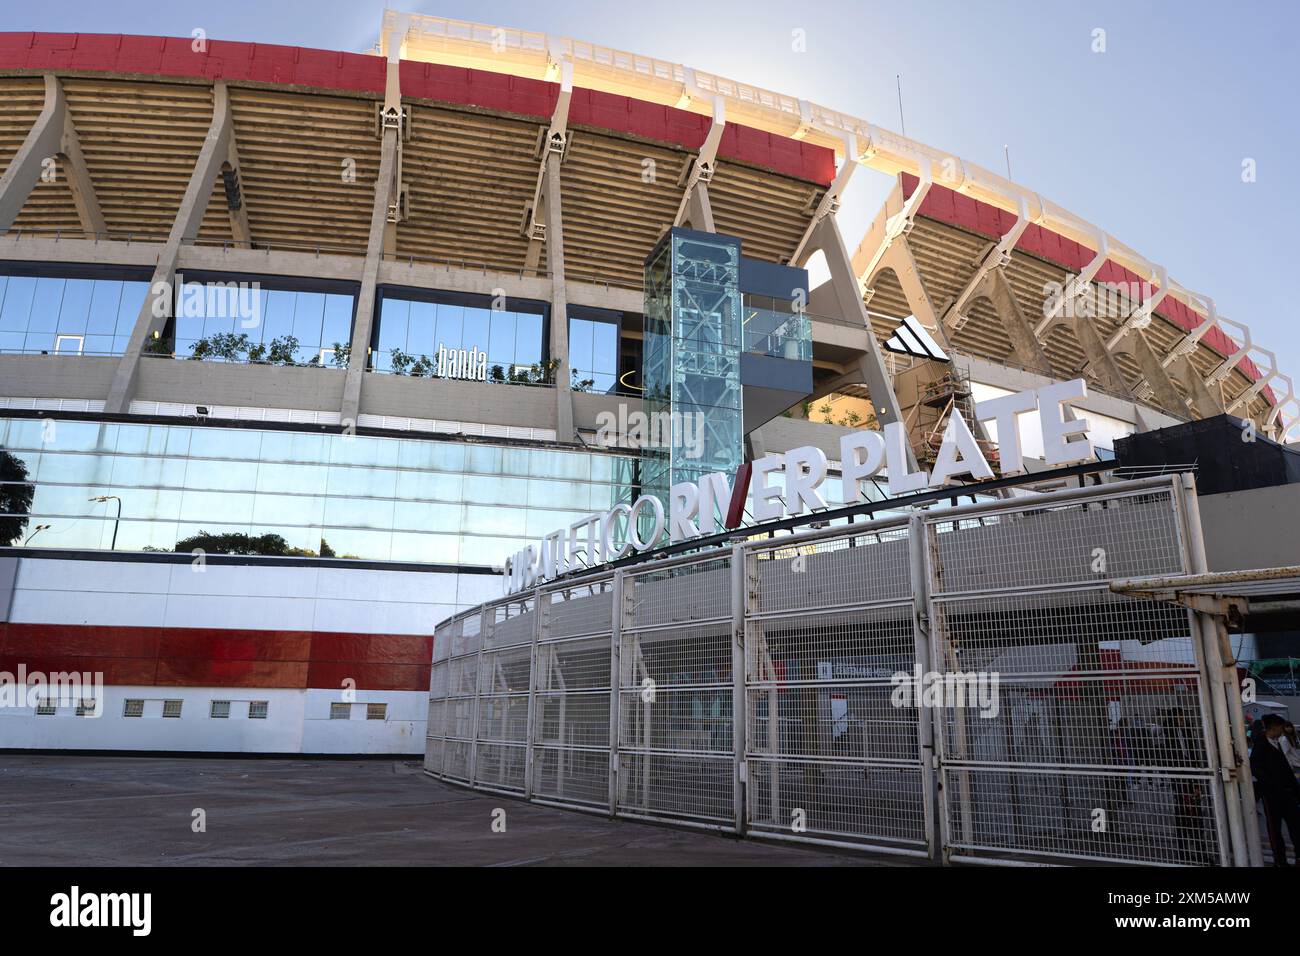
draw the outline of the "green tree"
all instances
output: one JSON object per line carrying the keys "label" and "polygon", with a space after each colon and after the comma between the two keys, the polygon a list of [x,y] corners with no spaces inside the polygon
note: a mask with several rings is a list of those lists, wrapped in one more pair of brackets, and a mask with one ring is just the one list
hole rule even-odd
{"label": "green tree", "polygon": [[390,362],[392,373],[398,375],[403,375],[407,374],[407,370],[413,361],[413,356],[403,351],[399,348],[394,347],[390,351]]}
{"label": "green tree", "polygon": [[267,351],[267,360],[274,365],[291,366],[296,364],[295,357],[296,351],[299,346],[299,339],[291,334],[283,337],[277,337],[272,340]]}
{"label": "green tree", "polygon": [[28,482],[29,472],[25,462],[0,447],[0,514],[0,545],[21,544],[21,540],[29,522],[28,516],[34,499],[35,485]]}
{"label": "green tree", "polygon": [[212,554],[283,556],[293,553],[286,540],[278,534],[266,534],[259,536],[251,536],[245,533],[223,533],[215,534],[200,530],[198,534],[179,540],[173,549],[178,553],[188,553],[200,550]]}

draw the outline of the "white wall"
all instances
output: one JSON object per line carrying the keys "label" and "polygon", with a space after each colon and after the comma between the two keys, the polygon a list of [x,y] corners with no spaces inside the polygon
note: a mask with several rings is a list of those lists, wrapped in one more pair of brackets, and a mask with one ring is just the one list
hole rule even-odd
{"label": "white wall", "polygon": [[[427,715],[427,693],[407,691],[356,691],[349,720],[330,719],[331,703],[341,702],[340,692],[320,689],[206,688],[138,686],[103,687],[100,717],[76,716],[75,707],[59,707],[53,716],[36,716],[33,706],[0,707],[0,748],[335,754],[408,754],[423,751]],[[267,701],[267,718],[254,720],[248,717],[248,701]],[[144,700],[144,716],[129,718],[123,715],[127,699]],[[366,703],[387,703],[385,720],[366,719]],[[211,718],[211,701],[231,701],[229,718]],[[162,717],[164,700],[182,700],[180,718]]]}
{"label": "white wall", "polygon": [[[15,623],[264,630],[432,636],[438,621],[501,594],[501,576],[370,569],[252,565],[205,565],[25,558],[20,559],[8,620]],[[330,719],[330,703],[342,702],[342,689],[111,686],[104,688],[101,717],[76,717],[74,707],[61,708],[54,716],[36,716],[33,707],[0,707],[0,748],[220,751],[282,753],[416,753],[423,750],[427,715],[427,691],[356,690],[351,720]],[[246,702],[252,699],[268,701],[268,719],[248,719]],[[232,700],[231,718],[210,718],[211,700]],[[145,717],[123,717],[126,699],[145,699]],[[365,720],[365,703],[387,703],[386,720]],[[162,718],[162,700],[183,700],[181,718]]]}
{"label": "white wall", "polygon": [[17,622],[135,626],[246,628],[368,633],[431,634],[438,621],[501,594],[501,576],[359,569],[208,564],[204,567],[124,561],[93,561],[23,558],[20,563],[9,620]]}

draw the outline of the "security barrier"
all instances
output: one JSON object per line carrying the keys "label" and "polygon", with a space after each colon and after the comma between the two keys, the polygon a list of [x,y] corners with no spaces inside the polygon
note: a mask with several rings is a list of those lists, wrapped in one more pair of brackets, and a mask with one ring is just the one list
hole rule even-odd
{"label": "security barrier", "polygon": [[1241,708],[1224,705],[1194,612],[1111,593],[1109,580],[1189,571],[1196,497],[1174,476],[928,511],[888,520],[853,523],[567,579],[495,601],[449,620],[436,629],[425,770],[441,779],[572,808],[778,839],[818,842],[956,862],[1117,862],[1178,865],[1240,862],[1237,838],[1243,801],[1234,755],[1214,745],[1235,732]]}

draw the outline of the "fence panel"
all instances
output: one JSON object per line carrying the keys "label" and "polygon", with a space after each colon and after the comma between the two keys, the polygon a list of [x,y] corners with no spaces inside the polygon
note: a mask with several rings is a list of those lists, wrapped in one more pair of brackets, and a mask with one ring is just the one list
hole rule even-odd
{"label": "fence panel", "polygon": [[463,614],[439,623],[435,629],[430,678],[429,703],[424,768],[428,773],[438,776],[443,776],[448,715],[448,700],[450,677],[450,648],[461,631]]}
{"label": "fence panel", "polygon": [[[474,735],[473,782],[477,785],[518,793],[525,791],[532,645],[536,622],[535,597],[529,594],[490,605],[485,609],[482,638],[477,658],[465,658],[464,682],[476,681],[475,703],[470,712]],[[474,665],[472,678],[468,666],[471,661]]]}
{"label": "fence panel", "polygon": [[608,806],[609,790],[611,644],[613,575],[570,586],[541,590],[539,598],[544,613],[536,649],[533,715],[533,793],[544,800],[588,806]]}
{"label": "fence panel", "polygon": [[944,703],[933,711],[941,770],[941,820],[946,850],[955,857],[1078,860],[1187,865],[1224,861],[1222,795],[1216,785],[1201,657],[1190,611],[1115,595],[1107,586],[1112,578],[1181,573],[1188,568],[1176,496],[1170,485],[967,508],[925,518],[933,668]]}
{"label": "fence panel", "polygon": [[912,673],[918,660],[912,609],[909,538],[906,521],[875,524],[868,530],[837,530],[809,540],[753,547],[747,555],[745,612],[747,821],[750,831],[811,840],[851,841],[883,848],[922,852],[927,843],[923,789],[926,770],[921,759],[919,709],[895,705],[893,675]]}
{"label": "fence panel", "polygon": [[619,815],[674,818],[734,830],[736,790],[733,714],[731,563],[730,554],[624,573],[619,654],[618,768],[615,809]]}
{"label": "fence panel", "polygon": [[459,618],[449,630],[449,640],[447,666],[447,689],[443,769],[443,778],[470,784],[473,778],[475,720],[477,711],[478,677],[484,609],[479,608]]}

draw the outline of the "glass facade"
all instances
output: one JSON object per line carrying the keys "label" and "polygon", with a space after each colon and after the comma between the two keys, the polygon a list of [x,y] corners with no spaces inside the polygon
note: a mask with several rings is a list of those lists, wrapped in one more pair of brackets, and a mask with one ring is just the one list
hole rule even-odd
{"label": "glass facade", "polygon": [[350,343],[356,298],[355,288],[343,283],[303,283],[254,277],[185,275],[178,283],[173,319],[168,333],[176,358],[214,361],[259,362],[301,365],[345,366]]}
{"label": "glass facade", "polygon": [[608,321],[571,315],[569,319],[569,364],[575,373],[572,377],[575,390],[599,393],[612,393],[618,390],[618,381],[620,338],[617,321]]}
{"label": "glass facade", "polygon": [[[0,542],[50,548],[110,549],[115,531],[117,550],[248,551],[252,553],[330,556],[446,564],[497,566],[510,554],[587,515],[611,508],[618,490],[617,476],[627,460],[599,453],[441,441],[198,426],[0,419],[0,502],[8,503],[9,515],[0,514]],[[22,485],[35,488],[25,504]],[[107,503],[88,500],[109,495]]]}
{"label": "glass facade", "polygon": [[380,288],[376,331],[369,366],[371,370],[399,374],[438,375],[439,348],[448,353],[462,350],[486,355],[486,378],[490,381],[524,381],[529,384],[542,384],[532,372],[534,366],[541,367],[545,357],[544,340],[546,305],[513,299],[504,301],[504,308],[494,308],[490,297],[387,288]]}
{"label": "glass facade", "polygon": [[797,361],[810,362],[812,358],[811,321],[806,313],[796,309],[794,302],[760,295],[743,294],[744,351]]}
{"label": "glass facade", "polygon": [[16,274],[0,275],[0,352],[10,353],[81,355],[119,355],[124,353],[148,291],[148,278],[135,279]]}
{"label": "glass facade", "polygon": [[[744,459],[740,357],[742,350],[742,300],[739,288],[740,240],[728,237],[673,228],[647,262],[645,284],[645,332],[643,373],[647,410],[671,422],[672,440],[669,453],[650,452],[643,463],[643,490],[667,501],[669,486],[715,472],[733,475]],[[697,439],[688,443],[688,432]]]}

